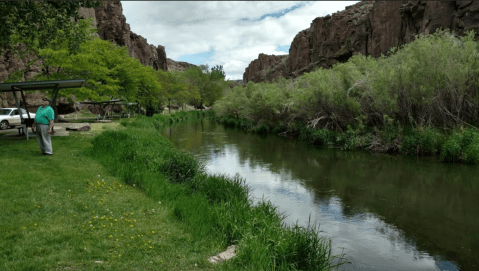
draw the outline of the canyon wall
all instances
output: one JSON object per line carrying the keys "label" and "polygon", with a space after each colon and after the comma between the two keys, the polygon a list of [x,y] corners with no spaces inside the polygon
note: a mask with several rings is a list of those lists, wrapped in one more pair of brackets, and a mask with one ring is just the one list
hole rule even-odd
{"label": "canyon wall", "polygon": [[[339,62],[345,62],[352,56],[356,54],[378,57],[382,54],[387,54],[391,47],[400,46],[413,40],[415,35],[433,33],[438,29],[449,29],[458,35],[462,35],[467,31],[472,30],[479,33],[479,2],[471,1],[362,1],[334,14],[314,19],[309,28],[297,33],[291,44],[288,57],[282,61],[269,65],[260,65],[262,56],[250,63],[243,76],[244,84],[250,81],[257,82],[266,80],[270,81],[279,76],[287,78],[295,78],[318,67],[328,68]],[[268,58],[273,59],[278,56],[268,56]]]}
{"label": "canyon wall", "polygon": [[[123,13],[121,2],[117,1],[103,1],[101,6],[94,8],[79,8],[79,14],[84,18],[92,18],[92,26],[98,29],[98,35],[101,39],[110,41],[120,46],[126,46],[130,56],[138,59],[144,65],[150,66],[157,70],[161,69],[168,72],[168,64],[172,66],[172,70],[183,70],[190,66],[196,66],[185,62],[177,62],[166,57],[165,48],[160,45],[156,46],[149,44],[145,38],[132,32]],[[22,60],[14,56],[8,51],[0,56],[0,82],[4,82],[12,73],[25,69],[28,63],[31,59]],[[30,66],[28,70],[24,71],[21,77],[21,81],[29,80],[41,72],[41,67],[38,62]],[[44,97],[38,93],[27,92],[26,95],[29,102],[29,107],[35,108],[41,105],[41,99]],[[0,107],[5,107],[14,106],[13,96],[3,92],[0,96]],[[66,99],[60,99],[58,103],[66,103]],[[73,107],[67,111],[75,111]]]}

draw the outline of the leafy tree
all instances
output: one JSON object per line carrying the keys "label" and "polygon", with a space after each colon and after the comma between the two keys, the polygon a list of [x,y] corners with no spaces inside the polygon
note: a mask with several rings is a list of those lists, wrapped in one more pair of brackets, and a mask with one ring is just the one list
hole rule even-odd
{"label": "leafy tree", "polygon": [[198,92],[186,81],[181,72],[167,72],[160,70],[157,71],[159,80],[167,94],[168,105],[170,113],[171,101],[175,101],[179,104],[183,104],[190,100],[199,98]]}
{"label": "leafy tree", "polygon": [[61,49],[57,50],[49,48],[40,50],[40,55],[44,60],[44,73],[36,78],[36,80],[54,80],[75,79],[82,78],[87,80],[86,86],[79,89],[66,89],[61,91],[58,95],[67,97],[73,94],[80,100],[87,99],[100,101],[109,100],[113,98],[122,98],[132,101],[136,101],[143,105],[153,104],[157,104],[166,96],[157,78],[156,71],[152,68],[141,64],[138,59],[130,57],[126,47],[121,47],[106,41],[98,38],[85,42],[81,45],[77,54],[69,54],[66,43]]}
{"label": "leafy tree", "polygon": [[225,73],[223,69],[223,66],[221,65],[217,65],[213,67],[212,66],[211,71],[212,73],[216,73],[220,75],[224,80],[225,76]]}
{"label": "leafy tree", "polygon": [[224,76],[219,72],[215,70],[210,72],[207,65],[200,65],[200,67],[191,67],[184,72],[184,76],[188,81],[198,92],[199,98],[194,100],[193,102],[197,107],[202,108],[204,104],[208,106],[212,105],[215,101],[222,97],[224,86]]}
{"label": "leafy tree", "polygon": [[48,46],[55,40],[62,40],[68,42],[68,48],[70,52],[75,52],[80,49],[80,45],[86,36],[84,32],[78,31],[82,29],[74,26],[79,19],[78,9],[81,7],[93,7],[101,5],[99,1],[0,1],[0,17],[2,22],[0,25],[0,54],[6,49],[18,50],[17,45],[21,43],[28,54],[37,54],[39,50]]}

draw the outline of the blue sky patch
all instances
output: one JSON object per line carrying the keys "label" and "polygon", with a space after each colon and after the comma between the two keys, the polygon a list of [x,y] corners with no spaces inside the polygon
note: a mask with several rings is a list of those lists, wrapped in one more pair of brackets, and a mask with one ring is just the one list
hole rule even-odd
{"label": "blue sky patch", "polygon": [[285,9],[279,12],[274,13],[270,13],[262,15],[258,20],[259,21],[263,20],[264,19],[269,16],[270,17],[278,18],[281,17],[290,12],[305,5],[306,3],[307,2],[302,2],[298,4],[293,6],[293,7]]}
{"label": "blue sky patch", "polygon": [[286,45],[282,46],[278,46],[277,50],[279,51],[283,51],[284,52],[289,53],[290,45]]}
{"label": "blue sky patch", "polygon": [[211,51],[198,53],[196,54],[184,55],[180,57],[177,61],[181,61],[186,62],[197,65],[204,64],[206,63],[213,54],[213,53],[212,49]]}

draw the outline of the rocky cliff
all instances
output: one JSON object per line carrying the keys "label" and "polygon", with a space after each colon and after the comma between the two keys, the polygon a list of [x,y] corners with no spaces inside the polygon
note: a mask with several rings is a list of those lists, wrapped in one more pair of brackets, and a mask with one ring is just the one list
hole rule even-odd
{"label": "rocky cliff", "polygon": [[197,67],[196,65],[185,62],[177,61],[175,61],[169,58],[167,58],[167,66],[169,71],[183,71],[189,68],[190,67]]}
{"label": "rocky cliff", "polygon": [[[92,18],[92,25],[98,29],[98,35],[101,39],[110,41],[118,45],[127,47],[130,56],[139,59],[142,64],[150,66],[157,70],[161,69],[167,71],[169,62],[173,70],[183,70],[187,67],[193,65],[185,62],[177,62],[166,57],[165,48],[160,45],[156,46],[149,44],[146,39],[141,36],[131,32],[129,24],[126,23],[126,19],[123,13],[121,2],[117,1],[104,1],[101,6],[94,8],[79,8],[79,14],[85,18]],[[4,82],[13,72],[21,70],[25,68],[30,59],[21,60],[13,55],[8,51],[0,56],[0,82]],[[21,77],[21,81],[31,79],[42,71],[38,63],[30,66],[28,70],[23,73]],[[13,96],[10,94],[0,94],[0,107],[14,106]],[[41,96],[37,93],[27,93],[27,99],[33,108],[41,104]],[[69,111],[74,110],[71,107]],[[62,103],[63,99],[58,102]]]}
{"label": "rocky cliff", "polygon": [[130,56],[139,59],[142,64],[145,65],[151,66],[157,70],[160,69],[167,71],[166,55],[165,48],[160,45],[156,46],[148,44],[146,39],[141,36],[131,32],[129,24],[126,23],[126,19],[123,13],[122,6],[120,1],[104,1],[101,6],[94,8],[80,8],[79,13],[83,18],[92,18],[92,25],[98,29],[98,34],[101,39],[110,41],[118,45],[127,47],[129,52]]}
{"label": "rocky cliff", "polygon": [[[292,41],[289,52],[289,57],[281,62],[277,62],[270,66],[266,65],[262,66],[257,64],[262,62],[261,57],[251,62],[244,74],[244,82],[270,80],[279,76],[294,78],[317,67],[328,68],[338,62],[345,62],[352,56],[356,54],[370,55],[376,57],[387,53],[391,47],[400,46],[413,40],[415,35],[433,33],[438,29],[449,29],[459,35],[463,35],[466,31],[473,30],[479,33],[479,2],[471,1],[362,1],[330,16],[320,17],[314,19],[309,28],[298,33]],[[268,56],[273,59],[276,56]]]}
{"label": "rocky cliff", "polygon": [[265,81],[268,73],[271,78],[272,74],[277,76],[281,76],[283,71],[277,68],[283,67],[287,56],[285,55],[278,56],[274,55],[259,54],[258,59],[252,61],[248,67],[247,67],[243,76],[243,81],[246,82],[250,81],[257,82]]}

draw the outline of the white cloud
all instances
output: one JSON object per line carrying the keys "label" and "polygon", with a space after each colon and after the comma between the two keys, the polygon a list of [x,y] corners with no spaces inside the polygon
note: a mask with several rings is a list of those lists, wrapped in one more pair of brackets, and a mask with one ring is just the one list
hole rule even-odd
{"label": "white cloud", "polygon": [[[210,51],[214,52],[205,64],[214,65],[223,65],[228,78],[235,79],[241,79],[245,69],[260,53],[281,55],[286,53],[276,50],[279,45],[290,45],[295,35],[302,30],[306,29],[315,18],[331,14],[357,2],[345,1],[323,2],[288,2],[284,1],[276,2],[266,1],[260,2],[224,1],[218,2],[202,1],[187,2],[179,1],[175,2],[155,1],[150,2],[140,1],[128,1],[122,3],[124,13],[132,31],[146,38],[150,44],[165,46],[167,57],[177,60],[182,56],[195,54]],[[260,21],[256,20],[266,14],[280,13],[295,6],[300,6],[278,18],[269,16]],[[241,18],[250,18],[246,22]]]}

